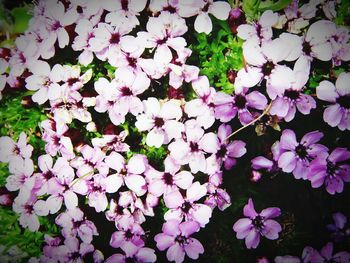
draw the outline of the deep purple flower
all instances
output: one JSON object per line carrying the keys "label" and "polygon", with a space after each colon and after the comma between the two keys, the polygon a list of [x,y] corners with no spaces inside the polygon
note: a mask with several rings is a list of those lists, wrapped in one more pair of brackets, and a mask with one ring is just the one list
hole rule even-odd
{"label": "deep purple flower", "polygon": [[162,229],[163,233],[157,234],[154,239],[157,243],[157,248],[162,251],[167,249],[167,259],[170,261],[174,261],[177,263],[183,262],[186,255],[192,259],[198,259],[199,255],[200,254],[204,253],[204,249],[201,243],[197,239],[189,237],[194,233],[199,231],[200,227],[198,223],[194,221],[189,221],[180,223],[176,220],[170,220],[163,224]]}
{"label": "deep purple flower", "polygon": [[343,192],[344,182],[350,182],[350,164],[343,163],[350,159],[350,151],[344,148],[337,148],[328,155],[328,154],[320,156],[312,161],[310,164],[310,170],[308,174],[307,178],[311,181],[312,187],[317,188],[325,184],[327,192],[331,194],[339,193]]}
{"label": "deep purple flower", "polygon": [[310,162],[317,157],[327,155],[328,148],[323,145],[316,143],[323,137],[323,133],[318,131],[313,131],[308,133],[303,136],[300,142],[297,142],[295,132],[289,129],[285,129],[282,133],[279,146],[280,146],[281,154],[278,160],[278,165],[284,172],[288,173],[293,172],[294,177],[297,179],[307,179],[308,167]]}
{"label": "deep purple flower", "polygon": [[337,253],[333,255],[333,243],[329,242],[319,251],[315,250],[311,258],[310,263],[318,263],[337,262],[341,263],[346,262],[350,262],[350,253],[344,251],[340,252]]}
{"label": "deep purple flower", "polygon": [[350,237],[350,227],[348,227],[346,226],[347,222],[347,218],[346,217],[343,213],[339,212],[332,214],[333,221],[334,219],[334,224],[329,224],[326,226],[327,230],[331,232],[331,238],[336,242],[340,242],[344,240],[345,239]]}
{"label": "deep purple flower", "polygon": [[236,233],[236,237],[239,239],[245,239],[245,243],[248,249],[255,248],[257,247],[260,241],[260,236],[264,236],[270,240],[274,240],[279,237],[278,233],[282,231],[282,228],[280,224],[274,220],[271,219],[279,216],[281,212],[279,208],[275,207],[267,208],[258,213],[255,211],[252,199],[250,198],[247,205],[244,206],[243,213],[247,218],[240,219],[234,224],[233,229]]}

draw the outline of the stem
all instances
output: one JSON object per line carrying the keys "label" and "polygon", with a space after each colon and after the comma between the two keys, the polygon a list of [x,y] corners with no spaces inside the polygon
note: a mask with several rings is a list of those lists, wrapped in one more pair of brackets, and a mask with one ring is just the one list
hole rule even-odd
{"label": "stem", "polygon": [[74,180],[73,181],[69,186],[70,188],[79,181],[88,176],[94,173],[92,170],[91,172],[89,172],[85,174],[78,178],[77,178]]}
{"label": "stem", "polygon": [[253,124],[259,120],[265,115],[268,113],[272,105],[272,100],[267,107],[265,109],[261,115],[247,124],[243,126],[237,130],[235,131],[225,138],[226,141],[228,139],[242,130]]}

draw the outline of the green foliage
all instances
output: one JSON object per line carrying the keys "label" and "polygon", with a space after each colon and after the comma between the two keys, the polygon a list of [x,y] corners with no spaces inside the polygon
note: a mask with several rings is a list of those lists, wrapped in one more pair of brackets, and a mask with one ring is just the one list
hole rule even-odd
{"label": "green foliage", "polygon": [[203,33],[196,35],[198,43],[191,48],[198,54],[201,70],[200,74],[208,76],[211,85],[229,94],[231,94],[234,90],[234,86],[229,80],[227,74],[228,70],[233,70],[237,71],[243,67],[242,42],[238,37],[234,37],[226,21],[219,21],[213,19],[216,24],[217,30],[214,29],[211,35],[207,35]]}
{"label": "green foliage", "polygon": [[5,186],[6,182],[6,179],[8,175],[8,165],[4,163],[1,163],[0,161],[0,187]]}
{"label": "green foliage", "polygon": [[278,11],[283,9],[287,7],[292,1],[290,0],[279,0],[275,2],[272,0],[267,0],[265,1],[261,1],[259,6],[259,10],[262,11],[270,10],[274,11]]}
{"label": "green foliage", "polygon": [[40,232],[31,232],[28,230],[23,230],[17,222],[19,216],[12,211],[6,208],[0,207],[0,220],[1,224],[0,231],[0,244],[3,245],[7,248],[9,248],[14,245],[17,245],[21,250],[26,252],[30,256],[39,256],[41,253],[41,246],[43,242],[44,233]]}
{"label": "green foliage", "polygon": [[350,1],[348,0],[342,0],[338,7],[337,14],[337,15],[335,19],[336,24],[341,25],[345,25],[349,27],[350,17]]}
{"label": "green foliage", "polygon": [[32,5],[28,5],[28,4],[8,10],[4,6],[0,0],[0,38],[2,33],[4,36],[2,37],[6,39],[0,43],[0,47],[9,46],[13,45],[14,41],[14,37],[18,34],[24,33],[28,26],[29,20],[31,19],[30,10],[32,9]]}
{"label": "green foliage", "polygon": [[16,92],[12,94],[5,94],[1,102],[0,107],[0,136],[4,136],[8,135],[16,141],[23,130],[29,138],[29,143],[38,151],[43,148],[45,144],[38,135],[39,127],[40,122],[47,118],[42,109],[36,106],[27,109],[22,106],[21,102],[22,98],[30,94],[32,92],[28,92],[23,94],[20,92]]}

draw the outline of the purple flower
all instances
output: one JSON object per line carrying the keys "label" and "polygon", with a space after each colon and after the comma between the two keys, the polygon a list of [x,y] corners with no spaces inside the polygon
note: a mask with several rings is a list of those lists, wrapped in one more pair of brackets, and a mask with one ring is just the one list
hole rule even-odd
{"label": "purple flower", "polygon": [[343,148],[335,148],[328,156],[328,154],[320,156],[312,161],[310,164],[310,170],[307,177],[311,181],[312,187],[317,188],[325,184],[327,192],[331,194],[339,193],[343,192],[344,182],[350,182],[350,165],[343,163],[350,159],[350,153],[347,149]]}
{"label": "purple flower", "polygon": [[347,222],[347,218],[346,217],[343,213],[339,212],[337,212],[332,215],[334,222],[334,224],[329,224],[326,226],[327,230],[331,232],[331,238],[336,242],[340,242],[347,238],[348,237],[350,237],[350,227],[347,228],[346,226]]}
{"label": "purple flower", "polygon": [[289,129],[285,129],[282,133],[279,145],[281,154],[278,160],[278,165],[284,172],[288,173],[293,172],[294,177],[297,179],[307,179],[308,170],[309,164],[312,160],[319,156],[327,155],[328,148],[323,145],[316,143],[323,137],[323,133],[318,131],[313,131],[308,133],[303,136],[300,142],[297,142],[295,132]]}
{"label": "purple flower", "polygon": [[317,97],[321,100],[326,101],[332,103],[332,105],[327,106],[324,112],[323,117],[324,121],[333,127],[337,127],[342,131],[346,130],[350,130],[350,91],[349,87],[350,79],[350,73],[346,73],[344,72],[339,75],[336,81],[335,85],[329,81],[325,80],[320,83],[316,90]]}
{"label": "purple flower", "polygon": [[200,254],[204,253],[204,249],[201,243],[197,239],[189,237],[194,233],[199,231],[200,227],[198,223],[194,221],[189,221],[180,223],[176,220],[170,220],[163,224],[162,231],[164,233],[157,234],[154,239],[157,243],[157,248],[162,251],[167,249],[167,259],[170,261],[174,261],[177,263],[183,262],[186,255],[192,259],[198,259],[199,255]]}
{"label": "purple flower", "polygon": [[253,120],[254,118],[251,112],[252,109],[260,110],[264,110],[267,104],[267,100],[264,95],[257,91],[253,91],[249,93],[247,88],[244,88],[242,91],[238,92],[232,97],[222,92],[218,92],[216,96],[214,101],[215,107],[215,117],[223,122],[227,122],[231,120],[235,117],[237,113],[240,121],[242,125],[245,125]]}
{"label": "purple flower", "polygon": [[276,221],[271,219],[279,216],[281,212],[279,208],[275,207],[267,208],[258,213],[255,211],[252,199],[250,198],[247,205],[244,206],[243,213],[247,218],[240,219],[234,224],[233,229],[236,233],[236,237],[239,239],[245,239],[245,243],[248,249],[255,248],[257,247],[260,241],[260,236],[263,236],[271,240],[276,240],[279,236],[278,234],[282,231],[281,225]]}
{"label": "purple flower", "polygon": [[318,263],[337,262],[341,263],[344,262],[349,262],[350,260],[350,253],[343,251],[344,252],[339,252],[333,255],[333,243],[329,242],[319,251],[315,250],[311,258],[310,263]]}
{"label": "purple flower", "polygon": [[135,251],[133,251],[133,254],[127,255],[129,256],[122,254],[114,254],[108,258],[106,259],[105,263],[125,263],[130,262],[147,263],[156,262],[157,256],[156,258],[155,252],[154,250],[146,247],[142,247],[140,248],[139,248]]}

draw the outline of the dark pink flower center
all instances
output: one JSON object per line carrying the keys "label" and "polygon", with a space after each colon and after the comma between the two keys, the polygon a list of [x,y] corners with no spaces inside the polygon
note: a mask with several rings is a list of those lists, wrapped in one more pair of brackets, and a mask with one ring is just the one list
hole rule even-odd
{"label": "dark pink flower center", "polygon": [[169,5],[163,8],[164,11],[167,11],[173,14],[174,13],[176,13],[176,8],[172,7],[174,6]]}
{"label": "dark pink flower center", "polygon": [[52,31],[55,31],[61,27],[62,27],[59,21],[55,21],[52,25],[51,27]]}
{"label": "dark pink flower center", "polygon": [[131,230],[128,229],[125,233],[124,235],[126,240],[128,240],[132,239],[134,235],[131,231]]}
{"label": "dark pink flower center", "polygon": [[131,67],[136,68],[137,64],[137,59],[129,56],[128,55],[127,60],[128,62]]}
{"label": "dark pink flower center", "polygon": [[174,181],[173,180],[173,175],[172,175],[169,173],[164,173],[163,178],[165,184],[168,185],[173,185]]}
{"label": "dark pink flower center", "polygon": [[350,109],[350,95],[343,95],[345,96],[340,96],[337,100],[337,102],[341,107],[346,109]]}
{"label": "dark pink flower center", "polygon": [[54,176],[52,172],[51,171],[50,169],[49,171],[42,173],[43,177],[47,180],[48,180]]}
{"label": "dark pink flower center", "polygon": [[328,160],[327,161],[327,173],[329,176],[333,176],[337,174],[336,173],[339,168],[337,164],[335,164],[332,162]]}
{"label": "dark pink flower center", "polygon": [[67,80],[67,84],[70,86],[73,86],[75,83],[79,81],[79,79],[77,78],[70,78]]}
{"label": "dark pink flower center", "polygon": [[26,204],[24,207],[24,209],[28,214],[32,214],[34,211],[33,205]]}
{"label": "dark pink flower center", "polygon": [[192,152],[198,152],[199,151],[199,147],[197,143],[195,142],[190,142],[190,148]]}
{"label": "dark pink flower center", "polygon": [[133,94],[129,87],[122,87],[121,90],[122,95],[125,96],[132,96]]}
{"label": "dark pink flower center", "polygon": [[110,40],[110,44],[118,44],[120,41],[120,34],[118,33],[113,33],[111,36]]}

